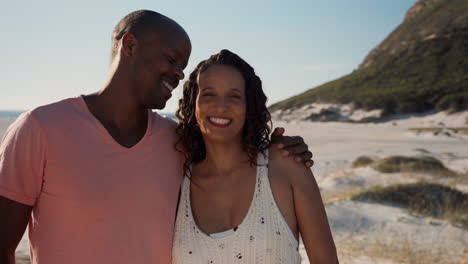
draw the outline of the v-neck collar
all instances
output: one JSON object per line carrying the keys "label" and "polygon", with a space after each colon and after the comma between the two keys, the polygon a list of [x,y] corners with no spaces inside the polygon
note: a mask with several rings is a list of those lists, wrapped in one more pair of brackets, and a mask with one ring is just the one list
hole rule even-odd
{"label": "v-neck collar", "polygon": [[80,104],[83,109],[90,117],[96,128],[102,133],[106,140],[118,149],[118,150],[128,152],[133,151],[138,148],[145,143],[150,134],[153,120],[152,110],[147,108],[147,125],[145,133],[141,139],[134,145],[128,148],[118,143],[110,134],[100,121],[92,114],[87,105],[84,99],[84,95],[80,95],[78,98]]}

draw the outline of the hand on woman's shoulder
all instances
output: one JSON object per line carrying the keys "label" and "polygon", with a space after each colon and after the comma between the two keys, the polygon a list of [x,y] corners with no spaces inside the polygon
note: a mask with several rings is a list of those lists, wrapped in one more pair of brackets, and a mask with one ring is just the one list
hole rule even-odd
{"label": "hand on woman's shoulder", "polygon": [[284,177],[288,178],[289,182],[293,185],[298,184],[305,182],[315,182],[314,177],[312,173],[310,168],[305,167],[302,163],[299,163],[293,160],[293,157],[285,157],[281,155],[283,150],[279,149],[275,146],[271,146],[269,149],[269,164],[270,169],[274,168],[276,170]]}

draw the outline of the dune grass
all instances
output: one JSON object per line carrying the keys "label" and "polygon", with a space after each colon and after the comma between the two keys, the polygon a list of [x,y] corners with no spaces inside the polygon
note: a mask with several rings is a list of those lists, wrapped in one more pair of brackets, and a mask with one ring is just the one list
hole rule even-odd
{"label": "dune grass", "polygon": [[459,262],[457,263],[460,264],[468,264],[468,247],[466,248],[465,248],[462,256]]}
{"label": "dune grass", "polygon": [[30,258],[29,256],[23,256],[25,255],[18,256],[18,255],[14,258],[16,258],[16,264],[29,264],[31,263]]}
{"label": "dune grass", "polygon": [[422,183],[394,185],[387,187],[377,187],[357,193],[351,197],[352,200],[363,201],[373,201],[393,204],[407,208],[412,213],[443,219],[447,220],[454,224],[468,229],[468,194],[440,184],[428,183],[420,182]]}
{"label": "dune grass", "polygon": [[[451,170],[444,166],[444,164],[438,159],[428,156],[411,157],[399,155],[384,158],[379,160],[375,160],[367,156],[360,156],[351,164],[352,168],[357,168],[369,166],[378,171],[384,173],[396,173],[400,172],[411,173],[421,173],[428,174],[435,177],[450,177],[464,179],[468,179],[468,172],[459,173]],[[425,153],[429,153],[427,150],[421,149],[415,149]],[[442,154],[449,155],[453,155],[452,153],[448,152]]]}
{"label": "dune grass", "polygon": [[384,173],[407,172],[412,172],[429,173],[434,175],[445,176],[452,176],[457,174],[444,166],[442,162],[432,157],[428,156],[417,157],[395,156],[391,156],[375,162],[376,163],[372,164],[373,168],[380,172]]}
{"label": "dune grass", "polygon": [[352,164],[352,168],[357,168],[361,167],[372,166],[376,170],[383,173],[408,172],[412,172],[427,173],[439,176],[453,176],[458,174],[454,172],[445,167],[442,162],[430,156],[412,157],[402,156],[398,155],[396,156],[391,156],[377,161],[367,156],[361,156],[356,159]]}
{"label": "dune grass", "polygon": [[388,263],[389,259],[393,263],[418,264],[441,264],[452,263],[453,261],[449,255],[446,248],[440,247],[426,248],[418,246],[414,243],[414,240],[405,236],[400,237],[395,237],[389,241],[388,241],[387,237],[378,237],[369,241],[356,240],[352,237],[337,242],[337,249],[339,260],[343,263],[351,263],[351,261],[363,256],[367,257],[367,261],[364,263]]}
{"label": "dune grass", "polygon": [[425,133],[429,132],[430,133],[437,134],[441,133],[445,131],[449,131],[455,134],[468,135],[468,127],[425,127],[423,128],[410,128],[407,130],[414,132],[421,133]]}
{"label": "dune grass", "polygon": [[366,167],[367,166],[368,166],[375,162],[374,161],[373,159],[367,156],[360,156],[351,164],[352,168]]}

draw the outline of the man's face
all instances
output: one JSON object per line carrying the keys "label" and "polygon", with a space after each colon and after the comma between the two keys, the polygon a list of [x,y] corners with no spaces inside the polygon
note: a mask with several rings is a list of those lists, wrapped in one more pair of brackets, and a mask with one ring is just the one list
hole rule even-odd
{"label": "man's face", "polygon": [[140,48],[135,60],[132,75],[133,77],[134,89],[138,103],[146,109],[163,109],[171,95],[172,90],[178,86],[180,80],[184,79],[184,70],[188,62],[191,51],[191,45],[188,37],[184,32],[174,30],[165,34],[153,34],[139,38]]}

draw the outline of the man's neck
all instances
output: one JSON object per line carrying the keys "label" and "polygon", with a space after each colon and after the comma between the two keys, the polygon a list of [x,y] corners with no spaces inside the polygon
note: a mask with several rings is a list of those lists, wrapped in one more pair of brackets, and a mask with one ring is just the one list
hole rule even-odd
{"label": "man's neck", "polygon": [[126,90],[109,84],[96,93],[84,96],[84,99],[90,112],[96,117],[118,144],[129,148],[139,142],[146,132],[148,119],[148,110],[140,107],[132,100],[132,95],[126,94]]}

